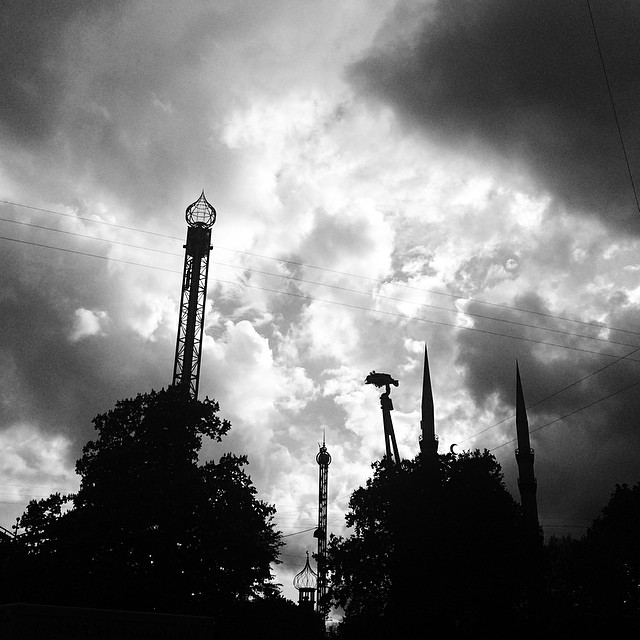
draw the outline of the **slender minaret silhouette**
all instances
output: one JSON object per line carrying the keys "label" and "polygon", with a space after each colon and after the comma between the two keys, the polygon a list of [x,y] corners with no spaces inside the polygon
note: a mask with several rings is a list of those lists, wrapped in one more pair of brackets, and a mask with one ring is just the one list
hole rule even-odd
{"label": "slender minaret silhouette", "polygon": [[430,376],[427,347],[425,343],[422,396],[421,409],[421,434],[419,438],[420,449],[424,460],[434,461],[437,457],[438,441],[438,437],[435,432],[434,402]]}
{"label": "slender minaret silhouette", "polygon": [[534,452],[530,445],[529,429],[525,403],[518,363],[516,362],[516,426],[518,447],[515,452],[519,473],[518,484],[521,497],[521,504],[524,515],[531,524],[537,528],[539,524],[537,502],[537,483],[534,473]]}
{"label": "slender minaret silhouette", "polygon": [[173,377],[173,385],[181,389],[192,398],[197,399],[199,380],[207,285],[211,233],[211,229],[216,219],[216,210],[207,201],[203,190],[199,198],[186,209],[185,216],[188,226],[182,284],[182,289]]}
{"label": "slender minaret silhouette", "polygon": [[324,434],[322,445],[319,445],[319,451],[316,457],[316,461],[319,466],[319,492],[318,515],[318,526],[314,533],[318,541],[317,562],[317,601],[316,603],[317,611],[322,615],[323,621],[327,613],[326,593],[327,585],[327,572],[326,567],[327,545],[328,499],[328,469],[332,459],[326,447]]}

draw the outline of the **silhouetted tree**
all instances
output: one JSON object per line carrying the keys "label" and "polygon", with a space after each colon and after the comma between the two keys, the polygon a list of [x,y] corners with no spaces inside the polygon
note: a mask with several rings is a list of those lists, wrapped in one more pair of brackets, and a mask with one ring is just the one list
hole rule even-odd
{"label": "silhouetted tree", "polygon": [[640,633],[640,483],[631,488],[625,484],[616,486],[608,504],[603,508],[601,516],[595,519],[579,546],[579,557],[573,568],[573,583],[578,584],[581,596],[579,604],[591,628],[610,633]]}
{"label": "silhouetted tree", "polygon": [[262,599],[244,602],[218,616],[216,627],[216,639],[229,640],[322,640],[325,636],[322,629],[321,621],[316,612],[308,610],[281,596],[273,596]]}
{"label": "silhouetted tree", "polygon": [[551,631],[558,636],[590,636],[594,630],[593,611],[590,604],[590,599],[583,579],[585,558],[584,539],[578,540],[571,537],[552,537],[545,544],[544,555],[545,589],[536,626],[540,632]]}
{"label": "silhouetted tree", "polygon": [[346,522],[355,532],[348,538],[332,536],[329,544],[330,594],[335,604],[344,609],[342,637],[422,637],[426,629],[445,631],[487,631],[499,624],[502,629],[527,619],[533,596],[535,568],[541,548],[539,532],[530,530],[517,505],[504,486],[500,466],[488,451],[439,456],[437,469],[424,464],[420,456],[399,466],[390,465],[387,459],[373,465],[374,476],[351,496]]}
{"label": "silhouetted tree", "polygon": [[640,537],[640,483],[632,488],[626,485],[616,485],[609,502],[602,510],[602,515],[594,520],[586,535],[578,540],[568,538],[558,539],[552,537],[545,546],[547,573],[547,588],[543,617],[546,628],[559,634],[616,637],[636,637],[640,632],[640,550],[638,544]]}
{"label": "silhouetted tree", "polygon": [[602,515],[595,520],[587,533],[585,544],[587,552],[597,558],[595,583],[598,587],[597,599],[601,602],[608,601],[620,617],[631,615],[637,617],[640,612],[640,482],[632,488],[625,484],[616,486],[609,502],[602,511]]}
{"label": "silhouetted tree", "polygon": [[273,584],[270,565],[276,561],[280,540],[272,522],[275,508],[255,498],[256,491],[244,469],[248,458],[224,453],[218,461],[198,462],[203,436],[219,442],[231,425],[218,417],[218,404],[211,400],[197,401],[185,397],[177,389],[171,388],[118,402],[114,409],[93,419],[99,436],[85,446],[75,468],[82,479],[78,494],[66,497],[55,494],[44,500],[31,502],[20,522],[24,530],[19,544],[28,558],[14,570],[13,601],[17,589],[22,600],[42,603],[210,615],[251,599],[274,596],[278,588]]}

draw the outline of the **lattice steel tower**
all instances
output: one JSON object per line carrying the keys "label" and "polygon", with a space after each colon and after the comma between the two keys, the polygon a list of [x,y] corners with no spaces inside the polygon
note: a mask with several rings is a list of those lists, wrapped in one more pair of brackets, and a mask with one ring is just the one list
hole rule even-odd
{"label": "lattice steel tower", "polygon": [[173,378],[173,385],[180,387],[193,398],[197,398],[199,381],[207,286],[211,233],[211,229],[216,219],[216,212],[213,206],[207,201],[203,190],[198,200],[187,207],[185,215],[188,226],[185,248],[185,258],[182,283],[182,289]]}
{"label": "lattice steel tower", "polygon": [[316,457],[316,461],[319,466],[319,492],[318,525],[314,535],[318,540],[317,563],[317,602],[316,600],[317,611],[325,618],[327,611],[327,606],[325,599],[327,584],[326,554],[327,544],[328,487],[328,468],[332,459],[326,448],[324,436],[323,443],[319,447],[319,452]]}

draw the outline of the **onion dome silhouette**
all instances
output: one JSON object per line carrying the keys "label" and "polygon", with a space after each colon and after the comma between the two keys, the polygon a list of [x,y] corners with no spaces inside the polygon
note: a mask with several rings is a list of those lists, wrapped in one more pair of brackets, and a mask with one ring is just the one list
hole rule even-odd
{"label": "onion dome silhouette", "polygon": [[313,608],[315,600],[315,594],[317,586],[317,576],[309,564],[309,553],[307,550],[306,555],[306,562],[304,568],[294,577],[293,582],[294,587],[299,591],[299,605]]}
{"label": "onion dome silhouette", "polygon": [[185,214],[186,220],[189,226],[198,226],[208,228],[212,227],[216,220],[216,210],[207,200],[203,189],[199,199],[187,207]]}

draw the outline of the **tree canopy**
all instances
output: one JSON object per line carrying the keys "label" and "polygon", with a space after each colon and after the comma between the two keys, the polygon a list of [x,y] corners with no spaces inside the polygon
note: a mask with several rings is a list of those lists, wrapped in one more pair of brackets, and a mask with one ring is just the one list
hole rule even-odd
{"label": "tree canopy", "polygon": [[552,539],[547,546],[550,558],[549,599],[556,628],[562,628],[568,631],[619,637],[636,637],[640,631],[640,497],[640,482],[631,488],[625,484],[616,486],[600,516],[594,520],[586,535],[579,540],[565,539]]}
{"label": "tree canopy", "polygon": [[386,459],[373,465],[373,477],[352,494],[346,520],[353,533],[347,538],[332,536],[329,543],[330,595],[334,603],[344,609],[343,637],[409,637],[426,629],[471,630],[490,629],[499,618],[503,626],[510,618],[521,620],[520,610],[530,597],[533,586],[527,579],[535,573],[530,571],[541,546],[539,532],[531,530],[517,505],[504,486],[500,466],[488,451],[440,455],[435,466],[427,464],[419,456],[396,467]]}
{"label": "tree canopy", "polygon": [[231,426],[218,416],[219,406],[213,400],[193,401],[172,387],[118,402],[114,408],[92,420],[98,437],[86,444],[75,468],[82,479],[78,493],[70,496],[53,495],[43,500],[31,502],[20,521],[23,533],[14,551],[12,576],[5,574],[5,586],[11,582],[11,595],[3,594],[5,602],[19,599],[26,602],[147,611],[210,615],[225,610],[230,604],[275,595],[278,589],[272,582],[271,565],[277,558],[280,541],[272,520],[276,508],[256,499],[256,490],[244,469],[248,458],[227,453],[215,461],[198,462],[203,436],[219,442]]}

